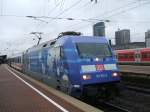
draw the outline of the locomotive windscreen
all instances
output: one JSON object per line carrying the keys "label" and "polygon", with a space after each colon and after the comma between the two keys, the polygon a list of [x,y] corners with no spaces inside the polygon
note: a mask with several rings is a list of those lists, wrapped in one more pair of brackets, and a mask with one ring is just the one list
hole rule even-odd
{"label": "locomotive windscreen", "polygon": [[107,44],[97,43],[76,43],[76,48],[77,46],[78,53],[81,58],[102,58],[108,56],[112,56],[112,53],[108,45]]}

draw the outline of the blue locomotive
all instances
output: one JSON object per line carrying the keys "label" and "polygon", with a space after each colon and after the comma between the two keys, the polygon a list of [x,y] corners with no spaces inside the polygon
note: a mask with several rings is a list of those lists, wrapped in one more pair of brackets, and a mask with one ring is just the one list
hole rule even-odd
{"label": "blue locomotive", "polygon": [[116,86],[120,80],[120,77],[118,72],[118,68],[116,64],[116,60],[114,55],[105,37],[82,36],[76,33],[76,35],[72,34],[72,35],[66,33],[62,33],[57,39],[50,41],[44,43],[37,46],[35,46],[26,50],[21,57],[22,61],[19,62],[22,63],[22,71],[26,73],[31,75],[33,77],[43,81],[45,83],[55,88],[57,88],[71,95],[79,98],[85,95],[86,96],[94,96],[105,97],[109,96],[112,92],[116,91],[117,86]]}

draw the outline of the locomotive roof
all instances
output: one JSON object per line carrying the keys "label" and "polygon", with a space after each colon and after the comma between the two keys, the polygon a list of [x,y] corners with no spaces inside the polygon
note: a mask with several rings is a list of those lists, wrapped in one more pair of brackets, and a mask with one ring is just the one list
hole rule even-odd
{"label": "locomotive roof", "polygon": [[68,35],[66,36],[62,36],[61,38],[48,41],[40,44],[41,45],[36,45],[26,50],[26,52],[31,51],[38,50],[44,48],[46,48],[52,46],[52,44],[55,45],[59,45],[57,44],[62,45],[67,41],[78,42],[88,42],[86,43],[90,42],[101,43],[99,42],[103,43],[107,43],[107,41],[105,37],[93,36],[72,36]]}

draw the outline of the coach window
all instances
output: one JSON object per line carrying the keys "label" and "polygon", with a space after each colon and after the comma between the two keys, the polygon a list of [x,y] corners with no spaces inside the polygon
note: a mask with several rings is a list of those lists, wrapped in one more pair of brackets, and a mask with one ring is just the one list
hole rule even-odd
{"label": "coach window", "polygon": [[131,54],[129,54],[129,58],[133,58],[133,55]]}
{"label": "coach window", "polygon": [[150,52],[147,52],[147,58],[150,58]]}
{"label": "coach window", "polygon": [[148,58],[148,53],[146,53],[146,58]]}
{"label": "coach window", "polygon": [[142,56],[142,58],[145,58],[145,53],[143,53]]}
{"label": "coach window", "polygon": [[128,58],[128,54],[125,54],[125,58]]}
{"label": "coach window", "polygon": [[123,57],[122,53],[121,55],[120,53],[118,56],[118,59],[122,59]]}
{"label": "coach window", "polygon": [[124,59],[124,55],[121,54],[120,57],[120,59]]}
{"label": "coach window", "polygon": [[145,58],[147,58],[147,53],[145,53]]}
{"label": "coach window", "polygon": [[132,54],[130,54],[129,53],[128,58],[132,59],[130,58],[133,58]]}
{"label": "coach window", "polygon": [[147,58],[147,57],[146,53],[143,53],[142,56],[143,58]]}

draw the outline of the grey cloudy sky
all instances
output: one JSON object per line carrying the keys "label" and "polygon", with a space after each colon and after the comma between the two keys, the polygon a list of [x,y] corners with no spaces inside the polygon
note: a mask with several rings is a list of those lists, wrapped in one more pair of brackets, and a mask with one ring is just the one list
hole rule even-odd
{"label": "grey cloudy sky", "polygon": [[[110,22],[106,23],[106,34],[107,38],[111,38],[113,41],[115,32],[118,28],[123,29],[131,29],[131,41],[144,41],[145,37],[144,32],[150,29],[150,12],[149,14],[150,6],[150,0],[98,0],[97,4],[88,0],[0,0],[0,54],[7,54],[11,55],[22,51],[36,44],[38,40],[34,36],[29,33],[35,31],[43,32],[43,37],[42,42],[47,41],[52,39],[56,37],[60,32],[73,30],[82,32],[85,35],[92,35],[92,25],[99,21],[93,20],[89,22],[85,21],[81,21],[80,19],[90,19],[88,18],[103,20],[110,20]],[[52,17],[71,18],[75,18],[76,20],[71,21],[63,19],[59,19],[53,20],[49,18],[39,18],[42,20],[47,21],[45,22],[39,21],[32,18],[28,18],[25,16],[47,16]],[[32,39],[35,38],[35,40]]]}

